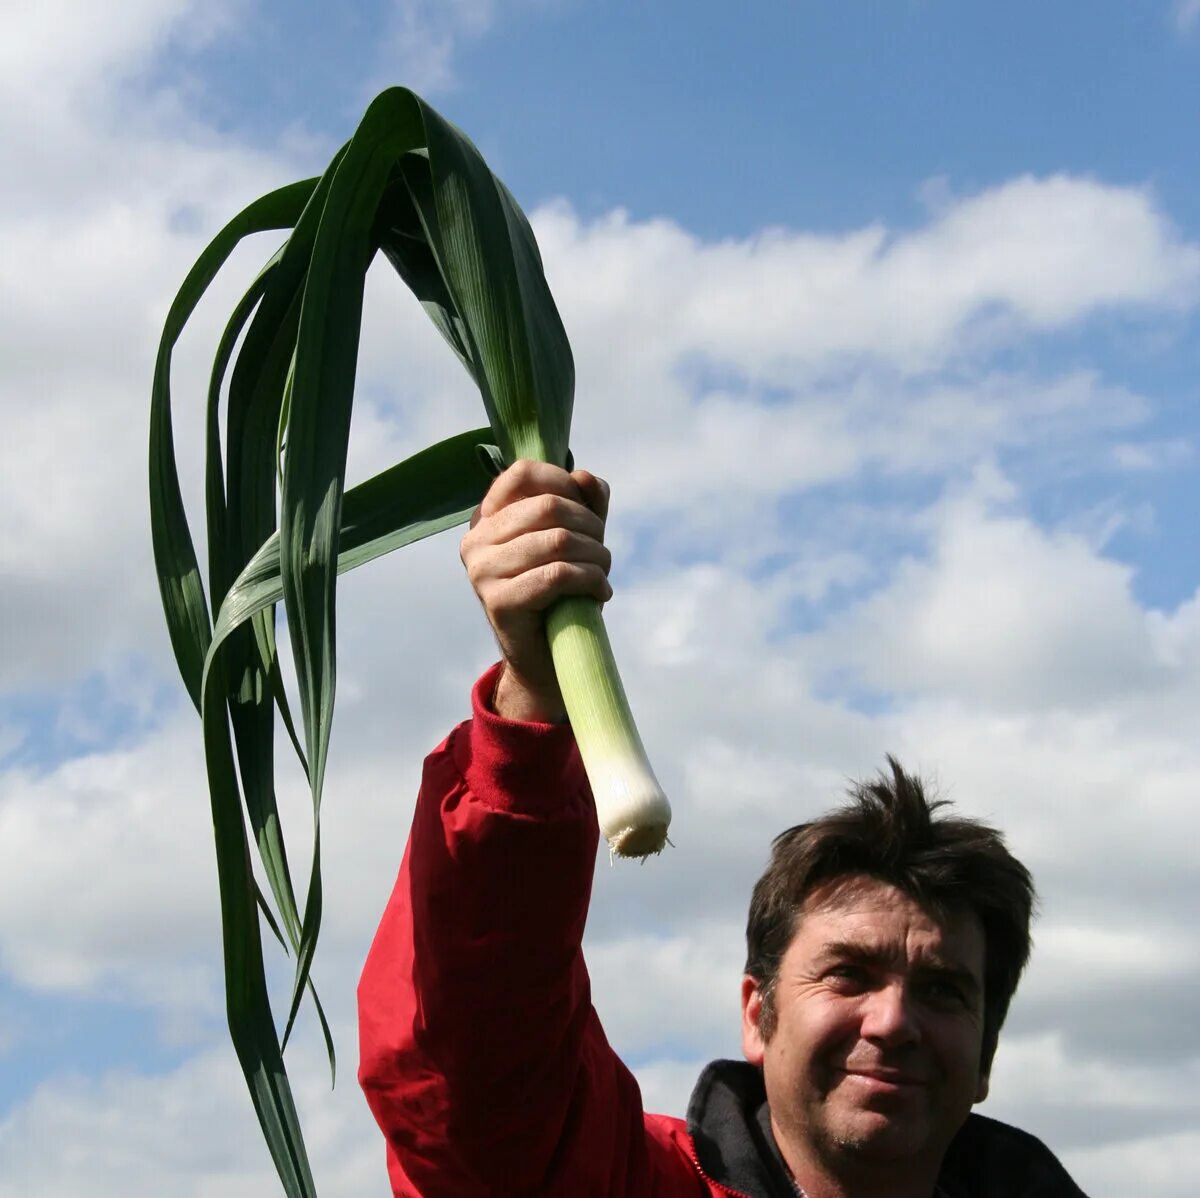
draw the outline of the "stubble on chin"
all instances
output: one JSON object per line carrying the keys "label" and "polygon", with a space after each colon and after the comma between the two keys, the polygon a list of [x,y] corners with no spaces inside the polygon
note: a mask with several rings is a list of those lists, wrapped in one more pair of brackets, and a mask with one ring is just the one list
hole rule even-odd
{"label": "stubble on chin", "polygon": [[827,1126],[824,1138],[832,1155],[842,1160],[869,1163],[896,1163],[909,1160],[921,1154],[928,1136],[928,1128],[920,1118],[890,1118],[880,1111],[860,1110],[846,1113],[831,1126]]}

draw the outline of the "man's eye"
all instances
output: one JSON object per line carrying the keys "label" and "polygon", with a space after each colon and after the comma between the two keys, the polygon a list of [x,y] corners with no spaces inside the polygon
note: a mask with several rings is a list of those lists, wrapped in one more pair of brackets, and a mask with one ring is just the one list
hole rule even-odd
{"label": "man's eye", "polygon": [[931,981],[924,984],[923,991],[927,998],[936,1003],[946,1005],[953,1004],[960,1005],[965,1004],[965,996],[961,988],[956,983],[945,981]]}
{"label": "man's eye", "polygon": [[846,986],[867,984],[867,971],[860,966],[848,965],[841,965],[830,968],[826,973],[826,977],[836,982],[841,983]]}

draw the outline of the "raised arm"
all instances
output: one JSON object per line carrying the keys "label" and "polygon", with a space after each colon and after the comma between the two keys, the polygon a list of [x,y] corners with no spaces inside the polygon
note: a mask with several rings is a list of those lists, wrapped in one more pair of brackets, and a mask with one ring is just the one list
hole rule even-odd
{"label": "raised arm", "polygon": [[498,478],[462,543],[463,561],[499,643],[503,660],[474,688],[472,717],[428,758],[405,861],[365,967],[360,986],[361,1083],[388,1142],[389,1171],[395,1194],[446,1198],[609,1195],[630,1198],[651,1192],[640,1098],[633,1078],[609,1049],[592,1006],[581,948],[598,833],[590,794],[565,716],[542,631],[542,612],[561,594],[610,595],[603,535],[608,488],[592,475],[523,462]]}

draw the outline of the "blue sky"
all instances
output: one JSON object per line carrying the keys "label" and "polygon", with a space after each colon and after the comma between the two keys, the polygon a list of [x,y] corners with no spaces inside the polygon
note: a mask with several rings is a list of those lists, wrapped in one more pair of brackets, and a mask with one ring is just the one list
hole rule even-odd
{"label": "blue sky", "polygon": [[[1198,189],[1182,137],[1184,116],[1200,101],[1192,36],[1181,36],[1156,0],[991,6],[942,3],[829,4],[771,3],[745,5],[732,20],[725,5],[680,2],[604,3],[552,2],[513,5],[486,35],[463,38],[455,54],[456,88],[444,96],[442,110],[505,161],[505,176],[528,202],[564,194],[587,209],[627,208],[639,218],[667,214],[703,236],[744,235],[771,223],[835,230],[881,218],[904,225],[919,217],[916,193],[925,181],[945,175],[963,191],[1018,173],[1066,171],[1101,174],[1114,181],[1153,182],[1171,212],[1194,209]],[[388,49],[372,31],[387,27],[389,4],[349,5],[334,16],[323,5],[261,6],[238,33],[189,58],[205,90],[197,109],[221,129],[268,142],[297,122],[332,139],[342,137],[362,104],[349,80],[387,76]],[[300,70],[271,70],[286,59],[299,62]]]}
{"label": "blue sky", "polygon": [[[1037,953],[1002,1042],[987,1112],[1033,1129],[1059,1151],[1089,1192],[1181,1198],[1200,1166],[1200,1059],[1186,1045],[1200,971],[1193,810],[1200,773],[1200,542],[1197,531],[1200,209],[1194,118],[1200,107],[1200,6],[1195,0],[993,5],[940,2],[718,4],[566,0],[382,0],[333,6],[253,0],[137,0],[102,13],[74,0],[0,16],[0,298],[0,1194],[269,1193],[272,1176],[222,1023],[216,892],[198,729],[172,667],[150,562],[143,475],[149,380],[158,331],[175,288],[207,239],[245,201],[321,168],[380,86],[411,84],[470,134],[531,216],[577,359],[576,457],[612,480],[616,596],[607,615],[642,729],[675,806],[674,851],[638,870],[600,868],[588,941],[598,1009],[654,1108],[680,1111],[702,1062],[735,1052],[743,906],[771,836],[897,752],[965,808],[1002,824],[1043,889]],[[323,1195],[385,1194],[381,1142],[354,1084],[354,982],[399,861],[421,757],[466,711],[467,688],[494,651],[447,536],[346,579],[339,602],[340,679],[326,815],[327,915],[316,971],[342,1053],[341,1082],[330,1095],[311,1018],[289,1052]],[[393,281],[374,273],[368,293],[351,464],[362,475],[479,418],[456,364]],[[176,422],[185,481],[198,514],[201,393],[217,330],[265,244],[238,259],[177,355]],[[307,834],[303,787],[292,777],[281,796],[299,855]]]}

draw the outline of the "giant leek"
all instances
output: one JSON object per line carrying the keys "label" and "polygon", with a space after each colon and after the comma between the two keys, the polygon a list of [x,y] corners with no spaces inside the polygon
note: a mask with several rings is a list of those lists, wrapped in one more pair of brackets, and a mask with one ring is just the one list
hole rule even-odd
{"label": "giant leek", "polygon": [[[335,584],[338,573],[470,518],[496,469],[523,457],[567,464],[574,377],[572,356],[526,216],[465,135],[408,90],[394,87],[378,96],[323,175],[276,190],[249,205],[219,232],[188,274],[165,320],[152,389],[149,470],[153,545],[166,619],[182,680],[201,716],[220,886],[228,1022],[252,1100],[286,1194],[308,1198],[316,1192],[282,1056],[303,993],[311,991],[333,1065],[333,1044],[309,975],[321,920],[320,813],[335,690]],[[380,251],[415,295],[480,390],[489,424],[442,441],[347,491],[345,473],[366,271]],[[547,630],[564,700],[595,794],[601,827],[617,855],[645,856],[664,845],[670,811],[641,748],[595,601],[568,598],[548,613]],[[206,428],[207,594],[185,514],[174,453],[170,392],[172,351],[194,308],[236,245],[251,234],[287,230],[286,239],[238,302],[219,341],[208,389]],[[313,806],[312,866],[302,912],[293,886],[275,796],[274,741],[276,708],[308,778]],[[272,1016],[264,970],[260,920],[297,959],[283,1038]],[[302,727],[295,727],[276,651],[275,611],[282,599],[292,648]],[[269,895],[259,885],[250,849],[252,837]]]}

